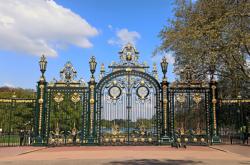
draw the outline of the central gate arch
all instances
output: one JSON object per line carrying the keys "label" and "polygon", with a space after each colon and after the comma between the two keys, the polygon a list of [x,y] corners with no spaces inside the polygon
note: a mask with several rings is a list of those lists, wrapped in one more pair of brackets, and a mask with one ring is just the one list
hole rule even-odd
{"label": "central gate arch", "polygon": [[160,85],[157,80],[153,76],[146,72],[147,66],[137,63],[136,52],[134,47],[126,45],[121,53],[121,60],[123,60],[120,64],[109,67],[113,70],[100,80],[96,87],[97,101],[96,114],[97,120],[97,125],[96,129],[99,144],[104,145],[141,145],[156,144],[159,142],[161,133],[161,124],[162,114],[160,106]]}

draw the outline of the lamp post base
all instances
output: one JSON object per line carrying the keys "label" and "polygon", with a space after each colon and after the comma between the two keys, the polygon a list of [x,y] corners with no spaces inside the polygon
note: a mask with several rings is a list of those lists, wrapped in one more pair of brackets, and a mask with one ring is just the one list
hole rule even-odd
{"label": "lamp post base", "polygon": [[87,144],[90,145],[95,145],[96,143],[95,139],[93,137],[89,137],[87,140]]}
{"label": "lamp post base", "polygon": [[221,143],[221,140],[219,136],[215,135],[212,137],[212,144],[217,144]]}
{"label": "lamp post base", "polygon": [[33,146],[44,146],[43,140],[41,136],[39,136],[35,138],[35,143],[34,141]]}
{"label": "lamp post base", "polygon": [[161,139],[161,145],[170,145],[172,141],[170,137],[168,135],[164,135]]}

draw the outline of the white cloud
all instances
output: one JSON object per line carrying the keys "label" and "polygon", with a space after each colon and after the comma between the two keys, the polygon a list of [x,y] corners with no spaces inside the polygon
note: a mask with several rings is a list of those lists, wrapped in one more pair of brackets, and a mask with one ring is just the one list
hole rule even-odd
{"label": "white cloud", "polygon": [[21,52],[34,55],[38,55],[45,54],[49,56],[57,56],[56,48],[65,46],[72,44],[84,48],[88,48],[93,46],[91,42],[89,41],[89,37],[97,36],[98,32],[97,29],[93,27],[84,19],[70,10],[59,5],[55,1],[51,0],[3,0],[5,1],[0,3],[0,49],[18,52]]}
{"label": "white cloud", "polygon": [[121,46],[127,44],[129,42],[135,45],[137,40],[141,38],[140,34],[138,32],[134,31],[128,31],[128,29],[124,28],[122,29],[120,29],[116,30],[116,37],[114,38],[112,38],[108,40],[108,44],[113,45],[117,45]]}
{"label": "white cloud", "polygon": [[175,60],[174,53],[173,51],[169,51],[167,52],[166,52],[162,55],[157,54],[156,56],[152,57],[152,61],[155,62],[160,62],[162,60],[163,56],[165,56],[169,64],[174,64]]}
{"label": "white cloud", "polygon": [[10,88],[14,88],[16,86],[10,83],[4,83],[3,86],[10,87]]}
{"label": "white cloud", "polygon": [[108,28],[111,30],[113,30],[113,26],[110,24],[109,23]]}

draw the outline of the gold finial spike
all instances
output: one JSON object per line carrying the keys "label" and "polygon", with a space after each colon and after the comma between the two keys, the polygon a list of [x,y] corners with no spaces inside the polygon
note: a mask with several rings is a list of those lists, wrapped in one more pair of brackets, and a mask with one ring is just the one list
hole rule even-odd
{"label": "gold finial spike", "polygon": [[105,71],[105,66],[103,62],[101,65],[101,73],[104,73]]}
{"label": "gold finial spike", "polygon": [[153,68],[152,73],[154,78],[158,80],[158,76],[157,65],[156,63],[153,63]]}
{"label": "gold finial spike", "polygon": [[153,63],[153,71],[157,71],[157,67],[156,63]]}

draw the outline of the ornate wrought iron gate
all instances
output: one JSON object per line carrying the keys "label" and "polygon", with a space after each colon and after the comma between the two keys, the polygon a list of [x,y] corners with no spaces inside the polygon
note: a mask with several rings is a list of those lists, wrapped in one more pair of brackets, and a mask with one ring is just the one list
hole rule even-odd
{"label": "ornate wrought iron gate", "polygon": [[168,121],[168,133],[175,141],[195,145],[208,145],[210,142],[215,143],[221,142],[217,135],[217,123],[216,116],[217,102],[216,83],[213,81],[207,83],[203,81],[195,80],[192,73],[192,69],[187,65],[181,74],[181,80],[175,82],[170,85],[168,93],[170,102],[169,106]]}
{"label": "ornate wrought iron gate", "polygon": [[111,65],[110,68],[112,69],[111,73],[105,75],[101,75],[102,78],[97,86],[97,135],[99,143],[103,145],[135,145],[156,144],[160,141],[161,128],[160,124],[161,120],[160,97],[160,85],[156,79],[146,72],[147,66],[142,64],[137,63],[138,54],[134,47],[127,45],[120,53],[121,63]]}
{"label": "ornate wrought iron gate", "polygon": [[236,99],[224,99],[220,100],[220,107],[218,113],[218,132],[221,138],[222,143],[227,144],[238,144],[247,143],[249,138],[250,132],[250,100],[242,98],[240,96]]}
{"label": "ornate wrought iron gate", "polygon": [[170,98],[171,106],[170,104],[171,123],[170,121],[171,129],[171,133],[173,137],[185,143],[192,144],[207,144],[210,137],[210,121],[209,98],[209,86],[202,86],[205,84],[182,84],[185,85],[181,87],[179,83],[178,85],[170,87]]}
{"label": "ornate wrought iron gate", "polygon": [[35,100],[36,99],[32,99],[16,98],[16,97],[15,93],[11,99],[0,99],[0,146],[13,146],[26,145],[30,145],[33,143],[34,137],[33,132],[34,120]]}
{"label": "ornate wrought iron gate", "polygon": [[52,145],[80,145],[83,141],[85,135],[84,132],[85,128],[83,127],[86,126],[84,117],[86,116],[87,102],[87,91],[86,84],[81,81],[75,81],[76,72],[69,61],[61,72],[61,80],[52,82],[48,84],[47,99],[47,107],[48,107],[46,115],[46,130],[47,130],[46,134],[47,144]]}
{"label": "ornate wrought iron gate", "polygon": [[81,81],[75,81],[76,72],[69,62],[61,72],[61,80],[47,83],[44,76],[47,62],[43,56],[39,62],[42,75],[38,83],[35,125],[36,145],[75,145],[79,144],[84,145],[144,145],[169,144],[176,140],[191,144],[205,145],[210,142],[214,143],[220,140],[218,136],[216,115],[218,105],[216,81],[209,82],[194,81],[188,71],[186,77],[179,82],[168,83],[166,78],[167,66],[167,61],[164,57],[161,63],[162,71],[164,76],[160,85],[156,65],[154,65],[153,69],[150,73],[148,64],[138,62],[139,53],[132,44],[126,44],[120,52],[120,60],[118,63],[112,62],[109,67],[110,71],[106,73],[104,65],[101,66],[100,79],[97,83],[94,75],[97,63],[93,56],[88,64],[90,64],[91,78],[87,85]]}

